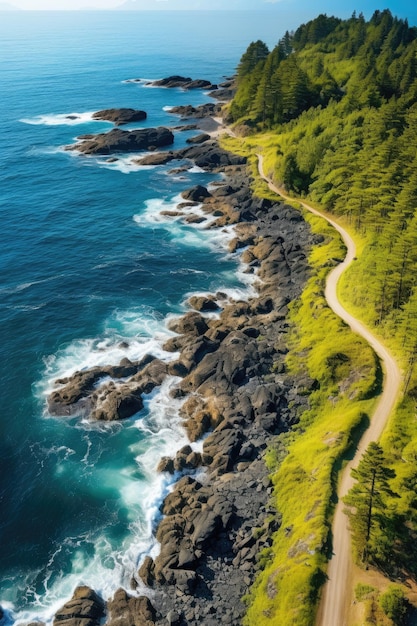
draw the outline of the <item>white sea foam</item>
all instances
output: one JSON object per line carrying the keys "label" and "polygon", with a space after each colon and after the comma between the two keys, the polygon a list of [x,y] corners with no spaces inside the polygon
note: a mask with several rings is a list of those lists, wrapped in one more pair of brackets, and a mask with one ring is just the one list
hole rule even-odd
{"label": "white sea foam", "polygon": [[[181,208],[177,205],[185,201],[180,194],[168,200],[162,199],[150,199],[145,204],[145,211],[141,214],[137,214],[133,216],[134,221],[141,227],[157,224],[168,229],[174,240],[178,240],[181,244],[194,247],[206,247],[214,251],[227,251],[229,242],[234,236],[233,225],[215,229],[208,228],[217,218],[202,210],[201,205]],[[204,218],[203,222],[190,224],[184,219],[189,215]],[[179,215],[163,215],[167,212],[179,213]]]}
{"label": "white sea foam", "polygon": [[[131,532],[122,545],[114,547],[104,533],[68,539],[53,553],[48,569],[50,573],[58,569],[61,550],[70,551],[72,561],[71,572],[52,578],[47,574],[44,582],[45,594],[34,596],[33,609],[10,616],[19,621],[41,620],[50,623],[56,610],[71,597],[75,587],[80,584],[87,584],[108,600],[121,585],[130,591],[130,583],[145,555],[156,556],[160,550],[152,532],[160,515],[159,505],[178,477],[155,472],[161,456],[172,456],[189,441],[181,424],[180,409],[184,400],[171,398],[171,390],[180,380],[169,376],[161,386],[145,397],[145,407],[137,417],[125,424],[105,425],[99,428],[137,429],[141,435],[130,446],[137,468],[131,466],[117,472],[95,466],[97,451],[93,451],[89,433],[91,423],[78,422],[76,427],[84,429],[86,446],[82,464],[87,471],[95,467],[100,488],[118,494],[120,505],[128,519]],[[51,391],[55,379],[95,365],[118,364],[124,356],[134,361],[150,353],[166,361],[175,358],[179,355],[163,352],[162,345],[171,334],[166,327],[167,320],[157,315],[148,307],[139,307],[130,311],[115,311],[107,321],[100,338],[79,340],[73,342],[45,360],[45,375],[39,390],[43,396]],[[177,196],[169,200],[148,200],[145,213],[133,218],[142,227],[160,225],[169,229],[173,237],[188,245],[206,245],[215,250],[223,249],[227,255],[227,243],[233,235],[233,227],[209,230],[206,225],[213,218],[202,211],[201,207],[192,207],[186,212],[203,215],[208,218],[201,224],[184,224],[180,217],[161,216],[161,211],[176,210],[183,197]],[[49,453],[57,456],[57,472],[64,471],[64,464],[72,462],[72,450],[63,446],[55,446]],[[230,299],[246,299],[249,292],[247,288],[224,288],[220,285],[217,289],[225,293],[225,303]],[[249,286],[252,276],[244,273],[242,264],[242,276]],[[144,592],[139,581],[138,594]],[[201,449],[201,444],[193,444],[194,449]]]}
{"label": "white sea foam", "polygon": [[[13,614],[13,605],[4,605],[10,612],[10,618],[20,622],[39,620],[50,623],[55,613],[72,594],[76,585],[85,584],[93,588],[105,599],[109,599],[120,586],[125,587],[131,594],[130,583],[144,557],[149,554],[155,557],[159,550],[153,534],[155,522],[159,515],[159,505],[177,477],[155,472],[161,456],[173,456],[188,440],[182,427],[179,413],[183,400],[171,398],[170,392],[179,379],[175,377],[168,377],[159,390],[148,395],[145,401],[146,409],[144,416],[130,423],[125,427],[140,430],[141,436],[131,447],[138,469],[130,468],[117,472],[105,467],[98,470],[98,481],[101,489],[118,492],[121,505],[127,511],[131,533],[122,545],[115,549],[104,534],[89,534],[79,537],[69,537],[55,550],[50,559],[44,581],[44,592],[42,596],[29,591],[33,598],[32,609]],[[59,559],[63,551],[72,554],[71,573],[62,574],[52,580],[50,573],[59,569]],[[72,453],[63,446],[56,446],[49,452],[67,457]],[[90,545],[89,556],[83,547]],[[89,446],[85,458],[87,463],[90,452]],[[140,583],[137,593],[141,593]]]}
{"label": "white sea foam", "polygon": [[124,174],[145,170],[150,170],[158,166],[150,165],[146,166],[140,165],[137,161],[143,156],[147,155],[149,152],[140,152],[120,155],[116,154],[110,157],[109,156],[95,155],[86,155],[77,150],[77,143],[76,143],[73,150],[67,151],[64,146],[56,150],[77,159],[82,156],[81,164],[88,167],[97,167],[120,172]]}
{"label": "white sea foam", "polygon": [[164,320],[156,315],[149,307],[140,307],[127,311],[115,311],[105,324],[103,337],[76,340],[45,359],[45,373],[43,379],[37,384],[37,393],[41,398],[53,391],[55,379],[71,376],[76,371],[84,370],[95,366],[116,365],[125,357],[133,361],[139,360],[147,354],[151,354],[167,362],[176,358],[178,354],[165,352],[162,348],[163,343],[173,334],[166,329]]}
{"label": "white sea foam", "polygon": [[35,116],[31,118],[23,118],[18,121],[23,123],[33,125],[40,125],[55,126],[62,125],[75,126],[81,124],[89,123],[95,121],[103,122],[103,120],[96,120],[92,117],[94,112],[86,112],[82,113],[74,112],[73,113],[61,114],[48,114]]}
{"label": "white sea foam", "polygon": [[187,172],[192,173],[205,173],[205,170],[202,168],[196,165],[193,166],[187,170]]}
{"label": "white sea foam", "polygon": [[58,274],[42,279],[40,279],[22,283],[19,283],[13,286],[6,287],[0,289],[0,294],[11,294],[20,292],[28,289],[36,285],[56,280],[62,277],[62,274]]}
{"label": "white sea foam", "polygon": [[157,166],[142,166],[136,162],[142,156],[146,153],[137,153],[114,157],[118,160],[111,160],[107,157],[103,158],[94,158],[95,164],[102,168],[118,171],[124,174],[128,174],[146,169],[153,169]]}
{"label": "white sea foam", "polygon": [[125,83],[132,83],[137,84],[143,86],[147,86],[147,83],[154,82],[155,82],[161,79],[159,78],[150,78],[140,77],[136,78],[126,79],[120,82]]}

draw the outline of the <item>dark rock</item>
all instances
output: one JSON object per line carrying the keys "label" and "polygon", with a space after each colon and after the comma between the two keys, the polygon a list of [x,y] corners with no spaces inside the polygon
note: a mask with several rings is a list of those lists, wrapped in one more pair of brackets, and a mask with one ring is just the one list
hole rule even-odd
{"label": "dark rock", "polygon": [[177,75],[173,75],[150,83],[154,86],[157,86],[169,88],[180,88],[188,90],[195,89],[214,89],[217,87],[211,84],[211,82],[203,79],[196,79],[194,80],[190,78]]}
{"label": "dark rock", "polygon": [[208,329],[207,323],[201,315],[195,312],[190,312],[181,317],[173,319],[169,321],[168,326],[169,329],[179,334],[186,334],[190,336],[198,336],[204,334]]}
{"label": "dark rock", "polygon": [[141,121],[146,119],[147,115],[145,111],[137,110],[130,108],[119,108],[117,109],[113,108],[99,111],[93,114],[93,119],[104,120],[113,122],[116,126],[134,122]]}
{"label": "dark rock", "polygon": [[185,150],[180,150],[178,154],[185,158],[194,160],[195,164],[200,167],[207,170],[213,170],[226,167],[232,165],[236,165],[245,164],[247,160],[246,157],[237,156],[222,149],[218,146],[216,142],[211,143],[206,142],[202,145],[183,149]]}
{"label": "dark rock", "polygon": [[212,195],[210,193],[205,186],[198,185],[192,188],[191,188],[186,191],[182,192],[182,196],[185,200],[189,200],[193,202],[200,202]]}
{"label": "dark rock", "polygon": [[244,438],[244,436],[240,430],[231,428],[226,430],[216,430],[206,438],[203,444],[203,450],[205,458],[210,458],[215,459],[219,453],[227,459],[226,468],[224,469],[228,470],[232,468],[234,463],[238,460],[240,451]]}
{"label": "dark rock", "polygon": [[202,119],[211,117],[221,115],[222,109],[222,105],[214,103],[208,103],[195,107],[190,105],[180,106],[174,107],[170,109],[170,113],[174,114],[179,115],[183,118],[189,118]]}
{"label": "dark rock", "polygon": [[158,465],[157,470],[158,473],[166,472],[170,474],[174,474],[175,470],[174,464],[174,460],[170,457],[166,456],[162,457]]}
{"label": "dark rock", "polygon": [[188,445],[181,450],[177,453],[173,463],[175,471],[194,470],[201,466],[202,460],[201,454],[193,451]]}
{"label": "dark rock", "polygon": [[191,537],[192,543],[198,548],[204,548],[213,536],[222,525],[220,515],[208,506],[204,506],[198,516],[193,520],[194,531]]}
{"label": "dark rock", "polygon": [[135,160],[135,163],[145,166],[146,165],[152,166],[157,165],[162,165],[167,163],[177,158],[176,153],[169,151],[165,152],[159,152],[152,154],[147,155],[139,159]]}
{"label": "dark rock", "polygon": [[227,102],[231,100],[234,96],[236,92],[236,90],[231,88],[219,88],[215,90],[214,90],[209,93],[210,96],[222,102]]}
{"label": "dark rock", "polygon": [[86,139],[81,142],[66,148],[69,150],[76,150],[86,155],[97,154],[108,154],[120,152],[136,152],[148,149],[170,145],[174,142],[174,134],[169,129],[162,127],[158,128],[154,128],[126,131],[118,129],[114,129],[107,133],[94,135],[93,139]]}
{"label": "dark rock", "polygon": [[210,139],[210,135],[206,134],[205,132],[194,137],[188,138],[185,143],[192,144],[201,144],[205,142]]}

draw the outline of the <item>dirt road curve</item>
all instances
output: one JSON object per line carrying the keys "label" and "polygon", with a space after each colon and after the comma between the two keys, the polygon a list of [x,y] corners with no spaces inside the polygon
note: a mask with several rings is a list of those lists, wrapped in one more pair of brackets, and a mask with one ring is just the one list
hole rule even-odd
{"label": "dirt road curve", "polygon": [[[352,593],[349,587],[351,561],[350,538],[346,516],[343,512],[343,504],[341,500],[351,487],[353,483],[350,473],[352,467],[356,466],[370,442],[379,439],[398,397],[401,383],[401,373],[391,354],[372,334],[365,326],[346,311],[337,298],[337,284],[341,275],[355,258],[356,250],[354,242],[348,233],[332,219],[323,215],[307,203],[296,199],[302,206],[313,213],[325,218],[340,234],[347,248],[346,259],[329,274],[325,291],[327,301],[332,310],[350,326],[353,331],[364,338],[372,347],[381,359],[385,371],[383,392],[371,419],[371,423],[361,440],[354,458],[344,470],[341,479],[338,495],[338,501],[332,526],[333,540],[333,554],[328,567],[328,581],[325,586],[316,626],[347,626],[347,616]],[[262,155],[258,155],[260,176],[268,183],[270,189],[288,201],[292,200],[285,192],[274,185],[263,173]]]}

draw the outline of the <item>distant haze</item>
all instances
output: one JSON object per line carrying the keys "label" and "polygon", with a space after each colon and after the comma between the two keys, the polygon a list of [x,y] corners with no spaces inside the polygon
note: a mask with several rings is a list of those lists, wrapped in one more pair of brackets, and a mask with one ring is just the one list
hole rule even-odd
{"label": "distant haze", "polygon": [[5,2],[0,2],[0,10],[20,9],[33,10],[54,10],[105,9],[140,10],[245,10],[274,9],[281,0],[126,0],[124,3],[123,0],[15,0],[11,3]]}
{"label": "distant haze", "polygon": [[340,0],[336,3],[332,0],[319,0],[313,3],[309,0],[123,0],[13,0],[0,3],[0,11],[17,9],[32,10],[120,10],[124,11],[203,10],[241,10],[268,11],[279,17],[291,17],[300,24],[314,18],[321,13],[347,19],[355,11],[363,13],[368,20],[375,10],[389,9],[395,16],[408,19],[411,25],[417,25],[417,10],[416,3],[409,0],[362,0]]}

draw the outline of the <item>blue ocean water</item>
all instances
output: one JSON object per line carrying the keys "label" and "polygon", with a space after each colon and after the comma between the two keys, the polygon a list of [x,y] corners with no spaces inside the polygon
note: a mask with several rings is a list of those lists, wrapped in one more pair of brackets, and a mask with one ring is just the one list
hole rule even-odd
{"label": "blue ocean water", "polygon": [[[46,411],[46,396],[56,378],[92,365],[117,363],[125,356],[134,359],[149,352],[169,359],[160,347],[168,333],[165,326],[166,315],[181,313],[186,294],[198,291],[245,288],[237,272],[239,261],[226,253],[221,236],[158,216],[161,209],[175,206],[182,190],[198,183],[207,184],[213,177],[194,168],[177,177],[168,173],[171,167],[139,168],[127,157],[113,163],[65,152],[62,148],[81,134],[111,130],[111,123],[91,121],[91,112],[104,108],[124,106],[145,109],[149,118],[141,126],[175,125],[179,122],[165,107],[181,104],[199,104],[209,99],[205,93],[149,88],[125,81],[134,78],[158,78],[176,73],[219,82],[232,73],[249,42],[260,38],[273,46],[286,29],[266,15],[247,13],[192,13],[18,12],[0,14],[0,82],[2,107],[0,133],[0,206],[1,218],[0,269],[0,506],[0,602],[12,620],[48,619],[79,583],[88,584],[108,598],[121,584],[128,587],[143,554],[156,549],[151,533],[162,495],[168,486],[154,470],[162,454],[172,454],[186,441],[178,417],[178,402],[169,397],[170,380],[148,398],[144,411],[122,424],[92,424],[80,418],[52,418]],[[190,133],[176,133],[175,147],[181,147]]]}

